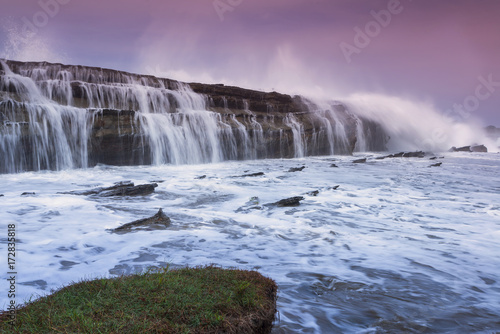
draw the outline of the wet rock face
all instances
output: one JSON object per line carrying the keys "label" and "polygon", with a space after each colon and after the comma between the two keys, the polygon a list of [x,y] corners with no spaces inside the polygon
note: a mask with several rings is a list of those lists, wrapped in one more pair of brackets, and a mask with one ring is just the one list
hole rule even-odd
{"label": "wet rock face", "polygon": [[[57,106],[55,114],[30,102],[30,92],[5,71],[0,71],[0,124],[0,154],[13,160],[0,162],[0,173],[28,170],[92,167],[97,164],[126,165],[169,163],[180,164],[268,158],[289,158],[313,155],[352,154],[361,136],[366,150],[384,151],[388,138],[380,124],[351,114],[342,103],[332,102],[325,110],[305,98],[272,92],[263,92],[230,86],[195,83],[186,84],[172,80],[100,68],[35,62],[4,61],[13,73],[30,78],[49,104]],[[206,113],[184,111],[202,111]]]}

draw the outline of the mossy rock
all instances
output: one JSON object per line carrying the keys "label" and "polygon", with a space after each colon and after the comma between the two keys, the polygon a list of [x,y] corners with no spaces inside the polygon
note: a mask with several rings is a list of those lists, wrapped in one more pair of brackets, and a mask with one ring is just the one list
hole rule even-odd
{"label": "mossy rock", "polygon": [[255,271],[224,269],[212,266],[204,267],[151,271],[141,274],[108,279],[99,279],[81,282],[65,287],[50,295],[43,297],[25,305],[17,310],[16,320],[11,323],[7,313],[0,314],[0,333],[270,333],[276,311],[277,287],[275,282]]}

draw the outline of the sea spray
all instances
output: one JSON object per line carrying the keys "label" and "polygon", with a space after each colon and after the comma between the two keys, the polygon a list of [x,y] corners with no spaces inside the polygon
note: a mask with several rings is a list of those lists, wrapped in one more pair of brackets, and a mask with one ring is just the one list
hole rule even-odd
{"label": "sea spray", "polygon": [[408,150],[445,151],[454,146],[462,146],[474,144],[483,144],[495,151],[497,147],[486,135],[485,130],[471,119],[461,122],[451,119],[437,110],[432,104],[424,102],[417,102],[402,98],[377,94],[354,94],[342,100],[351,112],[376,122],[382,126],[389,137],[388,150]]}

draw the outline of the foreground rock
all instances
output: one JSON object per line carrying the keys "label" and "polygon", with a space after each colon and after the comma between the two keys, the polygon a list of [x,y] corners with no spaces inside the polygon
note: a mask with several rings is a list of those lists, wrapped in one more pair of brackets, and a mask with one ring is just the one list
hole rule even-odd
{"label": "foreground rock", "polygon": [[89,190],[79,191],[60,192],[61,194],[84,195],[92,195],[104,197],[123,196],[141,196],[148,195],[154,192],[158,184],[154,183],[139,185],[135,186],[133,182],[127,181],[122,181],[124,182],[119,182],[112,186],[104,188],[100,187]]}
{"label": "foreground rock", "polygon": [[123,225],[119,227],[114,229],[115,232],[126,231],[133,229],[131,228],[142,227],[154,228],[156,227],[165,228],[170,226],[171,222],[170,218],[164,214],[161,207],[158,212],[153,216],[148,218],[142,219],[137,220]]}

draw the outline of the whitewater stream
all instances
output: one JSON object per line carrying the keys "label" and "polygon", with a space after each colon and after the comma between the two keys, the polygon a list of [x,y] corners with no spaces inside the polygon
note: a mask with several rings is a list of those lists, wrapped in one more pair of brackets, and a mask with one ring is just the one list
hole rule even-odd
{"label": "whitewater stream", "polygon": [[[119,167],[101,165],[87,169],[30,172],[0,175],[0,240],[2,279],[0,306],[5,309],[10,300],[7,295],[7,224],[15,224],[17,238],[16,267],[17,273],[16,300],[18,304],[80,280],[140,272],[152,266],[182,267],[215,264],[222,267],[256,270],[278,282],[278,315],[272,333],[493,333],[500,330],[500,155],[495,153],[446,153],[443,158],[396,158],[377,160],[378,154],[358,154],[354,157],[338,156],[225,162],[216,164]],[[60,193],[109,186],[121,181],[133,181],[136,185],[157,182],[158,186],[152,195],[131,197],[104,197]],[[140,230],[119,234],[110,230],[129,222],[154,215],[160,207],[172,219],[172,225],[166,229]],[[279,207],[267,204],[293,196],[304,196],[297,207]],[[365,164],[353,164],[353,159],[368,157]],[[259,177],[241,175],[263,172]],[[441,167],[428,167],[437,162],[442,162]],[[288,171],[305,165],[302,171]]]}

